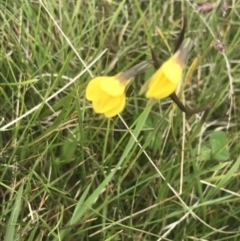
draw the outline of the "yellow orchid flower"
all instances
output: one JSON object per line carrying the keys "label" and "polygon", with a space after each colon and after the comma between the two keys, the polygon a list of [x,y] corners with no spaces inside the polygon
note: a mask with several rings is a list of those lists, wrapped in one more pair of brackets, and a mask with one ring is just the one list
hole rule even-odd
{"label": "yellow orchid flower", "polygon": [[180,47],[172,57],[171,57],[165,62],[163,64],[153,75],[148,82],[146,97],[149,98],[161,99],[166,97],[173,93],[176,89],[180,81],[185,63],[189,50],[192,48],[192,43],[191,39],[187,38],[183,42]]}
{"label": "yellow orchid flower", "polygon": [[92,101],[92,105],[95,112],[103,114],[108,118],[113,117],[120,113],[123,109],[125,105],[126,101],[126,97],[125,92],[127,86],[130,82],[135,76],[143,71],[152,64],[152,60],[147,60],[149,61],[144,61],[134,66],[128,70],[123,73],[118,74],[114,76],[100,76],[95,78],[91,80],[87,86],[86,91],[86,100]]}

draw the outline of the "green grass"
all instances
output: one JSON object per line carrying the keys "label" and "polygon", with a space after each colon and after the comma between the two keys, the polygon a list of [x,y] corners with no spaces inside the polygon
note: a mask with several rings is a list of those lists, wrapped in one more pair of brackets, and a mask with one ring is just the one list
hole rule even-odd
{"label": "green grass", "polygon": [[[195,11],[191,1],[148,1],[138,0],[126,1],[84,0],[66,1],[10,1],[0,1],[1,36],[0,103],[0,206],[0,240],[7,241],[20,240],[24,241],[47,240],[51,241],[104,240],[239,240],[240,211],[239,176],[240,156],[239,128],[240,118],[240,64],[239,59],[240,33],[240,1],[232,1],[226,16],[222,18],[221,5],[209,13],[201,14]],[[188,23],[186,35],[194,40],[194,48],[189,55],[183,78],[194,59],[198,57],[199,61],[190,78],[184,78],[178,96],[186,104],[192,108],[211,102],[211,108],[205,122],[201,121],[202,113],[190,116],[183,114],[169,98],[160,101],[149,107],[145,95],[138,95],[140,88],[154,72],[154,68],[150,68],[143,74],[137,76],[127,91],[127,105],[120,115],[109,120],[93,112],[90,104],[85,98],[85,88],[92,76],[117,74],[144,60],[151,58],[149,46],[153,47],[162,64],[171,55],[180,33],[183,12],[187,15]],[[225,47],[224,55],[214,45],[214,40],[219,39]],[[157,33],[156,26],[161,30],[162,36]]]}

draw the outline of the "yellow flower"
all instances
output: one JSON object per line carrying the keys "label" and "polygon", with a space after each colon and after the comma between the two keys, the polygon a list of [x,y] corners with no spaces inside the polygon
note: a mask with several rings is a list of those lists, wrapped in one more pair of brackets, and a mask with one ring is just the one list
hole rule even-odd
{"label": "yellow flower", "polygon": [[116,76],[109,77],[107,76],[100,76],[102,77],[97,77],[91,80],[88,85],[86,91],[86,98],[90,101],[92,101],[93,108],[96,113],[101,113],[105,115],[107,117],[112,117],[116,115],[122,111],[125,105],[126,99],[125,93],[125,89],[127,85],[129,82],[129,80],[123,81]]}
{"label": "yellow flower", "polygon": [[161,99],[166,97],[173,93],[176,89],[178,85],[181,78],[186,58],[189,51],[192,47],[192,43],[191,39],[187,38],[183,42],[180,47],[174,55],[165,62],[163,64],[154,74],[150,79],[148,83],[148,89],[146,93],[146,97],[149,98]]}
{"label": "yellow flower", "polygon": [[103,114],[108,118],[113,117],[120,113],[123,109],[125,105],[126,101],[125,89],[134,76],[142,72],[151,65],[152,65],[152,61],[144,61],[134,66],[123,73],[118,74],[114,76],[103,76],[97,77],[91,80],[87,86],[86,91],[86,99],[92,101],[92,105],[95,112]]}

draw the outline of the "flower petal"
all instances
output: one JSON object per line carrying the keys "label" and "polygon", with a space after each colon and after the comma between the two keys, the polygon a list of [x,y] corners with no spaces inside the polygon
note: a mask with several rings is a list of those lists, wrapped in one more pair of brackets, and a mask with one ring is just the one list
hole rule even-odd
{"label": "flower petal", "polygon": [[126,86],[128,82],[129,81],[123,82],[125,81],[121,81],[115,76],[111,77],[109,77],[104,79],[101,83],[101,88],[110,95],[115,96],[119,96],[123,94],[125,90]]}
{"label": "flower petal", "polygon": [[119,104],[119,98],[114,97],[109,95],[105,92],[104,91],[104,95],[99,99],[93,101],[93,108],[96,113],[103,113],[112,109]]}
{"label": "flower petal", "polygon": [[124,108],[126,101],[126,97],[123,93],[123,95],[116,97],[119,101],[118,105],[114,108],[104,113],[107,118],[113,117],[120,113]]}
{"label": "flower petal", "polygon": [[88,84],[86,90],[86,99],[91,100],[89,101],[94,101],[92,100],[97,99],[102,96],[103,92],[103,90],[101,88],[101,82],[105,79],[110,77],[100,76],[102,77],[97,77],[91,80]]}
{"label": "flower petal", "polygon": [[155,98],[159,99],[164,98],[168,96],[174,92],[181,78],[182,70],[182,66],[177,61],[178,52],[177,54],[173,55],[170,59],[163,63],[163,64],[155,73],[151,78],[148,86],[148,90],[146,94],[147,99],[148,98]]}
{"label": "flower petal", "polygon": [[[149,98],[161,99],[166,97],[173,93],[177,87],[177,84],[172,82],[168,80],[165,75],[161,75],[161,79],[157,79],[158,75],[155,74],[152,78],[152,82],[150,86],[149,84],[149,88],[147,92],[146,93],[146,97]],[[156,81],[157,80],[159,81]]]}
{"label": "flower petal", "polygon": [[176,90],[177,86],[178,85],[176,85],[171,82],[170,82],[165,86],[164,87],[166,88],[162,88],[161,91],[161,92],[155,94],[157,95],[153,98],[159,99],[162,99],[169,96],[170,95]]}
{"label": "flower petal", "polygon": [[150,79],[148,87],[150,89],[155,89],[158,84],[159,87],[159,82],[161,86],[162,82],[163,84],[162,79],[163,81],[165,80],[161,77],[163,77],[163,73],[162,68],[161,68],[157,70]]}
{"label": "flower petal", "polygon": [[95,112],[98,113],[104,113],[103,107],[104,108],[106,103],[110,102],[111,98],[111,96],[110,96],[104,92],[102,93],[104,93],[101,97],[101,98],[96,99],[92,101],[92,105]]}
{"label": "flower petal", "polygon": [[177,53],[170,58],[170,59],[163,63],[163,65],[161,67],[162,71],[168,80],[175,84],[178,84],[181,78],[182,73],[183,69],[183,66],[178,62],[177,61],[177,57],[179,53],[178,51]]}

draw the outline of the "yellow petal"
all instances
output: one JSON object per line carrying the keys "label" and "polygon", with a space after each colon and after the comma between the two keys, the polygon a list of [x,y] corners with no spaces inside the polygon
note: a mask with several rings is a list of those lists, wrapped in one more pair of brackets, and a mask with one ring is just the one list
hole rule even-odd
{"label": "yellow petal", "polygon": [[105,78],[101,83],[101,88],[110,95],[115,96],[119,96],[123,94],[125,90],[127,83],[127,82],[120,81],[116,78],[118,77],[112,76],[114,77]]}
{"label": "yellow petal", "polygon": [[104,91],[104,95],[99,99],[93,101],[93,107],[95,112],[98,113],[103,113],[108,111],[114,108],[118,105],[120,101],[118,97],[114,97],[109,95],[105,92]]}
{"label": "yellow petal", "polygon": [[166,83],[166,86],[163,86],[165,87],[160,90],[162,91],[155,94],[157,95],[153,98],[160,99],[165,98],[172,94],[176,89],[177,87],[177,85],[176,85],[171,82],[170,81],[167,85]]}
{"label": "yellow petal", "polygon": [[170,59],[163,63],[163,66],[162,64],[161,69],[165,76],[173,83],[178,84],[181,78],[182,73],[183,69],[183,65],[182,65],[178,62],[177,61],[177,57],[179,53],[178,51],[177,53],[170,58]]}
{"label": "yellow petal", "polygon": [[115,116],[121,112],[124,108],[126,100],[126,98],[124,94],[122,95],[117,97],[115,97],[119,99],[119,102],[117,106],[114,106],[116,107],[104,113],[107,118],[110,118]]}
{"label": "yellow petal", "polygon": [[157,87],[158,84],[158,88],[160,83],[160,87],[163,83],[164,80],[165,82],[165,79],[163,79],[163,75],[162,68],[161,68],[157,70],[150,79],[148,87],[149,89],[151,88],[153,89]]}
{"label": "yellow petal", "polygon": [[103,91],[101,87],[101,82],[105,79],[110,77],[106,77],[102,76],[103,77],[97,77],[91,80],[88,84],[86,90],[86,99],[90,100],[91,101],[95,100],[93,99],[98,99],[100,95],[101,97],[103,93]]}
{"label": "yellow petal", "polygon": [[149,88],[147,92],[146,93],[146,97],[149,98],[161,99],[166,97],[173,93],[177,87],[177,84],[175,83],[173,83],[167,79],[165,75],[161,75],[161,79],[158,81],[156,81],[157,77],[156,79],[157,74],[156,76],[153,76],[152,83]]}
{"label": "yellow petal", "polygon": [[105,92],[104,93],[101,97],[102,98],[94,99],[92,102],[93,108],[96,113],[102,113],[104,112],[103,109],[104,108],[106,103],[111,102],[111,96],[107,94],[107,96]]}

